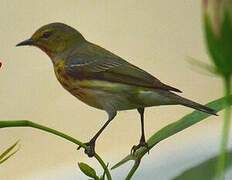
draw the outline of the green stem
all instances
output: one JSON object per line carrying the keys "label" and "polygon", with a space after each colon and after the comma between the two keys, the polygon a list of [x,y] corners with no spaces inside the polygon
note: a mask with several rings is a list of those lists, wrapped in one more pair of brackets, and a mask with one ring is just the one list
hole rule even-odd
{"label": "green stem", "polygon": [[[0,128],[20,127],[31,127],[37,129],[39,129],[58,136],[63,138],[71,142],[84,148],[85,149],[87,148],[86,145],[74,138],[68,135],[54,129],[38,124],[31,121],[25,120],[17,120],[13,121],[0,121]],[[108,180],[112,180],[112,178],[108,169],[108,168],[104,162],[96,152],[94,156],[99,163],[102,167],[104,171],[106,174]]]}
{"label": "green stem", "polygon": [[134,164],[127,176],[126,179],[126,180],[130,180],[136,171],[140,164],[141,160],[142,159],[136,159]]}
{"label": "green stem", "polygon": [[218,160],[217,169],[217,176],[216,176],[218,180],[222,180],[224,179],[224,175],[226,159],[226,150],[228,146],[229,137],[230,129],[230,117],[231,113],[230,102],[230,96],[231,90],[230,77],[226,77],[228,78],[224,78],[224,82],[225,100],[225,106],[226,106],[225,110],[223,127],[222,132],[222,136],[220,148],[220,155]]}

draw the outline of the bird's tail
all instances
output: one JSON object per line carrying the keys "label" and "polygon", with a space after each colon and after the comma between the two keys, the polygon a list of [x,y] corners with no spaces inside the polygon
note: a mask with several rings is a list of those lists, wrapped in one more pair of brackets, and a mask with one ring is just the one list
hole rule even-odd
{"label": "bird's tail", "polygon": [[215,110],[206,106],[200,104],[195,102],[183,97],[179,96],[175,94],[173,95],[176,96],[176,99],[178,103],[179,104],[192,108],[193,108],[200,111],[210,114],[215,115],[217,115]]}

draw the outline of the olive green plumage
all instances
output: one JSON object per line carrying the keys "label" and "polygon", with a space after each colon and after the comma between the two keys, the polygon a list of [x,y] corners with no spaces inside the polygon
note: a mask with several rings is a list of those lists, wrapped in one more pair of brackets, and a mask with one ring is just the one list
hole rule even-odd
{"label": "olive green plumage", "polygon": [[[180,96],[172,92],[181,92],[180,90],[165,84],[150,74],[143,70],[126,61],[120,57],[105,49],[88,41],[75,29],[67,25],[60,23],[52,23],[42,27],[35,32],[31,38],[18,44],[17,46],[26,45],[30,45],[38,47],[46,53],[51,59],[53,63],[55,73],[57,78],[64,88],[79,99],[89,105],[106,111],[109,115],[109,119],[103,127],[89,142],[90,148],[87,152],[88,156],[93,156],[95,141],[105,127],[115,116],[119,110],[137,109],[141,116],[142,127],[143,127],[143,115],[145,107],[161,105],[183,105],[211,114],[215,114],[215,111],[207,107],[194,102]],[[133,147],[133,152],[142,146],[146,146],[144,132],[142,128],[142,134],[139,145]]]}

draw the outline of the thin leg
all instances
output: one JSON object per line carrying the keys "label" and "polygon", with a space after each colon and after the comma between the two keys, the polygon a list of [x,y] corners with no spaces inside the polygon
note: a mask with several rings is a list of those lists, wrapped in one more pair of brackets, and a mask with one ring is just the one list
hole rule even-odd
{"label": "thin leg", "polygon": [[[93,157],[95,153],[95,143],[97,139],[99,136],[107,126],[114,118],[116,116],[116,112],[108,112],[108,120],[106,122],[96,134],[91,139],[88,143],[84,143],[89,147],[85,150],[85,152],[89,157]],[[78,149],[82,148],[79,145]]]}
{"label": "thin leg", "polygon": [[144,108],[138,108],[138,112],[140,113],[141,123],[141,133],[140,144],[141,142],[144,143],[145,142],[145,138],[144,125]]}
{"label": "thin leg", "polygon": [[148,144],[146,142],[145,138],[144,123],[144,108],[139,108],[137,109],[140,115],[141,123],[141,137],[138,145],[134,145],[131,150],[131,152],[133,155],[136,151],[137,150],[141,147],[146,147],[148,150]]}

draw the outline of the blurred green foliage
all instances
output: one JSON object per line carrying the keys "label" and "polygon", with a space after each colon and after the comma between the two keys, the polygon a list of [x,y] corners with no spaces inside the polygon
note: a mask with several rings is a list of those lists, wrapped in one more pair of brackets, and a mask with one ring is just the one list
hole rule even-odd
{"label": "blurred green foliage", "polygon": [[225,12],[224,20],[221,27],[219,36],[217,35],[213,32],[209,18],[206,14],[205,19],[205,34],[209,52],[212,58],[211,58],[217,70],[223,77],[227,77],[231,76],[232,72],[232,26],[230,18],[229,13]]}
{"label": "blurred green foliage", "polygon": [[[219,156],[215,156],[215,157],[209,159],[191,168],[186,170],[182,173],[173,179],[174,180],[211,180],[215,179],[216,174],[216,170],[217,162]],[[225,165],[225,169],[227,169],[231,168],[232,164],[232,151],[230,151],[226,153],[227,160]]]}
{"label": "blurred green foliage", "polygon": [[231,115],[230,101],[229,97],[231,94],[231,86],[232,64],[232,1],[228,0],[213,0],[207,1],[203,0],[203,4],[204,20],[203,18],[205,34],[206,42],[208,49],[209,53],[218,73],[220,74],[223,80],[224,86],[224,94],[226,98],[224,103],[226,104],[221,141],[220,148],[220,154],[217,167],[217,173],[216,178],[222,180],[224,179],[224,172],[226,160],[225,154],[228,147],[229,135],[230,131]]}

